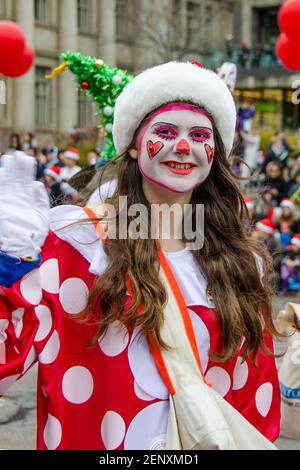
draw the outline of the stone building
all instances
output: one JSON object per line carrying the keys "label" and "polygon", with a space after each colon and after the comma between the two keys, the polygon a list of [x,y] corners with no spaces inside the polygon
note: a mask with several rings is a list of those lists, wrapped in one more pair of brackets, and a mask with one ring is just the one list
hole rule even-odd
{"label": "stone building", "polygon": [[293,130],[299,129],[300,123],[300,109],[299,104],[300,74],[290,72],[282,67],[275,55],[275,49],[276,41],[280,33],[277,21],[278,10],[284,2],[283,0],[235,0],[235,40],[234,48],[241,50],[241,43],[245,44],[246,60],[239,63],[238,86],[235,94],[237,101],[251,100],[257,111],[257,122],[261,128],[272,133],[276,128],[283,128]]}
{"label": "stone building", "polygon": [[58,65],[61,52],[70,50],[101,58],[112,66],[116,65],[135,73],[150,65],[173,59],[190,59],[201,60],[212,53],[212,43],[216,49],[224,50],[224,38],[233,31],[233,10],[234,0],[134,0],[0,0],[0,19],[13,19],[22,26],[30,44],[34,47],[36,55],[35,67],[24,78],[6,81],[6,106],[0,104],[0,136],[1,150],[5,149],[8,134],[13,131],[30,131],[35,132],[41,145],[47,145],[55,142],[58,136],[69,133],[74,126],[85,127],[94,126],[97,122],[93,106],[86,98],[83,92],[77,92],[71,73],[67,73],[51,81],[46,81],[44,77],[47,72]]}

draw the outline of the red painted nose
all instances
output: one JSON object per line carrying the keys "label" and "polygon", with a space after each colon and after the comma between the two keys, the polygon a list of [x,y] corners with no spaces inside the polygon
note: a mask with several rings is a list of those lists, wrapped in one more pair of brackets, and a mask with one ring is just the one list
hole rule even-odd
{"label": "red painted nose", "polygon": [[176,152],[183,155],[189,155],[190,153],[190,146],[187,140],[183,139],[179,141],[176,147]]}

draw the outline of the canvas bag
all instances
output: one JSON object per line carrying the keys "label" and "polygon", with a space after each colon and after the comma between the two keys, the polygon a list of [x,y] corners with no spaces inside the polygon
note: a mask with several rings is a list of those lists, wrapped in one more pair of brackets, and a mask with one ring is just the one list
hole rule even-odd
{"label": "canvas bag", "polygon": [[280,312],[276,321],[278,331],[290,334],[287,341],[287,350],[283,358],[279,371],[279,375],[281,395],[281,431],[287,436],[295,439],[300,440],[300,328],[297,330],[297,322],[300,326],[300,304],[292,303],[287,303],[284,311]]}
{"label": "canvas bag", "polygon": [[150,349],[159,370],[170,392],[170,408],[166,444],[166,448],[170,450],[276,450],[275,446],[268,440],[222,397],[206,383],[203,373],[195,338],[190,318],[182,295],[166,259],[159,249],[160,275],[167,292],[168,300],[165,310],[164,324],[161,330],[161,338],[172,348],[171,352],[163,350],[150,342]]}

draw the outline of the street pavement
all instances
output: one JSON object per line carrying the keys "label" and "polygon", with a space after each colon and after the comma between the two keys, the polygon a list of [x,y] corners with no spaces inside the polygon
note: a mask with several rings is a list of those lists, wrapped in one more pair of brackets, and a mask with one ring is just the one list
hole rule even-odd
{"label": "street pavement", "polygon": [[[31,450],[36,448],[36,399],[37,365],[26,374],[23,379],[15,384],[8,392],[4,398],[0,399],[0,449],[11,450]],[[286,438],[285,436],[282,436],[275,442],[279,449],[293,450],[300,450],[300,442]],[[280,311],[288,300],[300,302],[299,298],[295,299],[277,298],[276,303]],[[285,345],[281,342],[276,342],[276,351],[280,352],[284,351]],[[280,366],[280,359],[277,364]]]}

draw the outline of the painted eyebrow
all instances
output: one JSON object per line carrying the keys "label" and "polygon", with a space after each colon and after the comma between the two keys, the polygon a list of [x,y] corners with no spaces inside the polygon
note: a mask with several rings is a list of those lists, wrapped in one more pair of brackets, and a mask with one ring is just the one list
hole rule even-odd
{"label": "painted eyebrow", "polygon": [[164,122],[156,122],[158,123],[154,123],[151,127],[152,128],[158,125],[167,125],[175,128],[178,129],[178,126],[175,125],[170,123]]}
{"label": "painted eyebrow", "polygon": [[[151,128],[153,128],[158,125],[167,125],[175,128],[178,129],[178,128],[179,127],[174,124],[169,123],[165,122],[157,122],[152,125]],[[213,132],[213,129],[209,127],[201,126],[195,126],[191,128],[190,127],[190,131],[192,131],[196,129],[204,129]]]}
{"label": "painted eyebrow", "polygon": [[213,129],[208,127],[202,126],[195,126],[190,129],[191,131],[197,129],[203,129],[208,130],[212,132],[213,130]]}

